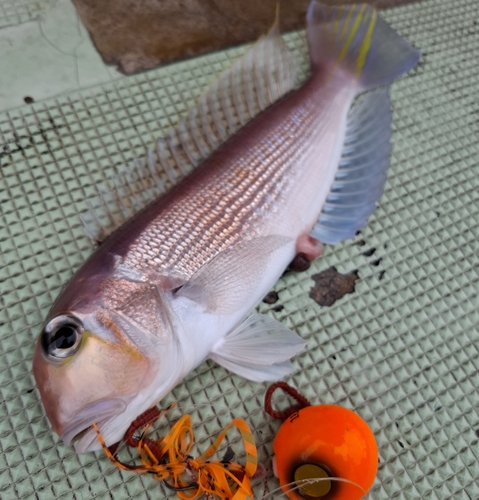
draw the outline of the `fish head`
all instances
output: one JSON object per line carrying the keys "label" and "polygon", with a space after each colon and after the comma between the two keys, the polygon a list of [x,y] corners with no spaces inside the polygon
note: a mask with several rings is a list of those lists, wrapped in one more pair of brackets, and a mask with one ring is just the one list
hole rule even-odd
{"label": "fish head", "polygon": [[107,310],[99,309],[92,314],[83,314],[77,311],[69,311],[51,316],[47,321],[36,344],[33,360],[33,372],[47,416],[54,430],[68,446],[75,442],[75,447],[78,454],[101,448],[96,433],[92,427],[93,423],[97,424],[108,446],[121,439],[132,420],[156,401],[147,401],[148,407],[144,407],[144,390],[150,385],[158,369],[157,363],[132,342]]}
{"label": "fish head", "polygon": [[74,443],[77,454],[101,449],[93,423],[97,425],[107,446],[119,442],[134,419],[169,393],[191,368],[184,363],[177,325],[173,333],[174,319],[168,296],[156,284],[120,273],[115,266],[121,261],[104,246],[104,254],[94,254],[67,284],[52,306],[36,344],[33,359],[33,372],[46,414],[54,430],[68,446]]}

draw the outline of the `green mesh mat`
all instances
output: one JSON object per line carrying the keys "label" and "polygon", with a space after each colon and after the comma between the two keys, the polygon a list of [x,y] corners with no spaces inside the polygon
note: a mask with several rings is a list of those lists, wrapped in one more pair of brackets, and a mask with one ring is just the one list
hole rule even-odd
{"label": "green mesh mat", "polygon": [[16,25],[36,19],[41,14],[47,10],[53,4],[54,0],[0,0],[0,28],[13,25]]}
{"label": "green mesh mat", "polygon": [[[370,498],[479,499],[479,374],[479,245],[479,20],[477,0],[431,0],[383,12],[386,19],[424,53],[420,66],[392,86],[394,109],[393,157],[388,182],[378,210],[359,236],[334,248],[329,247],[307,273],[287,273],[276,285],[282,311],[262,303],[260,310],[278,318],[309,341],[309,350],[294,360],[296,371],[289,381],[314,403],[335,403],[357,411],[373,429],[379,445],[380,466]],[[94,187],[125,162],[142,154],[147,146],[181,115],[215,75],[245,48],[218,53],[0,114],[0,270],[1,292],[0,329],[0,498],[5,499],[86,499],[167,498],[174,497],[150,476],[139,476],[118,471],[101,452],[78,457],[54,436],[44,415],[30,369],[35,339],[50,305],[66,281],[93,250],[77,219]],[[280,425],[262,411],[266,385],[250,383],[209,362],[198,367],[166,400],[178,400],[180,405],[207,404],[191,411],[199,440],[216,436],[224,422],[219,408],[227,406],[250,423],[258,440],[260,461],[270,468],[273,438]],[[313,284],[311,276],[334,265],[341,272],[359,270],[356,292],[345,296],[330,307],[320,307],[307,296]],[[306,71],[307,53],[302,32],[286,38]],[[277,484],[269,471],[271,490]]]}

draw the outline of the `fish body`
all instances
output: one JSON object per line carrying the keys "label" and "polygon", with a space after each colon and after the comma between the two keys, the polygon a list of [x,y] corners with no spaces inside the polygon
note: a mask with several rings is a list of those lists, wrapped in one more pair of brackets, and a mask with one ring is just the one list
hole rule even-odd
{"label": "fish body", "polygon": [[[327,239],[348,235],[367,220],[384,184],[389,139],[374,150],[374,140],[361,142],[356,130],[367,113],[357,106],[359,117],[351,123],[351,105],[358,94],[390,81],[415,65],[420,56],[367,7],[325,8],[313,1],[308,12],[308,35],[312,64],[312,77],[300,88],[269,107],[228,140],[184,180],[163,197],[155,201],[110,235],[72,278],[51,309],[34,354],[34,373],[48,418],[67,445],[75,439],[78,453],[100,448],[90,424],[97,423],[108,445],[120,440],[132,419],[163,398],[187,373],[208,358],[252,380],[275,380],[292,371],[288,359],[304,347],[302,340],[272,318],[255,315],[245,320],[299,252],[313,258],[320,253],[321,246],[310,234]],[[399,44],[392,62],[383,63],[385,56],[378,48],[380,39],[385,46]],[[381,121],[370,115],[365,124],[380,134]],[[346,180],[343,184],[337,168],[346,157]],[[377,101],[388,104],[387,93],[381,92]],[[367,182],[365,189],[351,190],[350,186]],[[387,122],[390,109],[382,110]],[[344,145],[352,144],[344,157]],[[338,226],[330,226],[335,217]]]}

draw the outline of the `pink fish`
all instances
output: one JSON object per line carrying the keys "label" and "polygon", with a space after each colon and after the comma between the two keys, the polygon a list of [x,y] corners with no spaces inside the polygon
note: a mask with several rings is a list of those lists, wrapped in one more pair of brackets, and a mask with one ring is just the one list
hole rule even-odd
{"label": "pink fish", "polygon": [[[307,33],[312,69],[311,76],[302,87],[289,93],[294,83],[291,60],[276,27],[220,78],[173,132],[180,142],[174,146],[172,136],[158,143],[156,153],[161,161],[167,148],[170,159],[182,154],[195,161],[208,156],[188,177],[110,234],[65,287],[50,311],[34,353],[33,369],[47,417],[67,446],[74,442],[79,453],[100,448],[91,424],[95,421],[109,446],[120,439],[134,418],[161,400],[193,369],[209,357],[233,372],[255,381],[280,379],[293,371],[289,359],[306,346],[302,339],[271,317],[251,313],[298,253],[312,260],[321,254],[322,243],[335,244],[354,235],[368,221],[383,190],[390,156],[391,118],[388,84],[417,64],[420,55],[376,14],[375,10],[367,5],[326,7],[312,1],[307,14]],[[211,153],[221,140],[255,115],[260,108],[266,108]]]}

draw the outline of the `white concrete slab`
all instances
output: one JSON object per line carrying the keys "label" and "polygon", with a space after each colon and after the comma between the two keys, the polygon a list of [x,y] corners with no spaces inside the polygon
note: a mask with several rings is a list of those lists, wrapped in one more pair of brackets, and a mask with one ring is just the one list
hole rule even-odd
{"label": "white concrete slab", "polygon": [[81,23],[74,7],[70,0],[59,0],[46,12],[33,21],[0,29],[0,110],[6,110],[23,105],[27,96],[36,101],[125,77],[115,69],[105,65],[95,48],[86,30]]}

